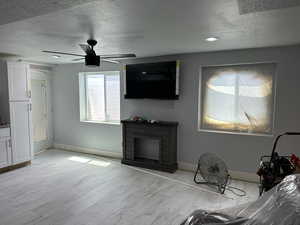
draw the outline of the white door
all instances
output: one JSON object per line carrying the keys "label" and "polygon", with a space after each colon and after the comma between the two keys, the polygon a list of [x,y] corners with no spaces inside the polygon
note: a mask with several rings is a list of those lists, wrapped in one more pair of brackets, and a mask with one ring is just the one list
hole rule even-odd
{"label": "white door", "polygon": [[31,79],[32,101],[32,113],[33,133],[34,153],[37,153],[45,149],[49,148],[48,139],[49,139],[48,134],[48,128],[49,124],[48,117],[47,91],[47,80]]}
{"label": "white door", "polygon": [[7,62],[8,81],[9,85],[9,100],[12,101],[29,101],[31,97],[30,85],[29,74],[29,67],[25,63],[17,62]]}
{"label": "white door", "polygon": [[31,127],[31,104],[27,102],[10,102],[11,129],[12,147],[12,163],[13,165],[31,160],[32,158]]}
{"label": "white door", "polygon": [[11,155],[10,144],[8,139],[0,139],[0,168],[3,168],[11,165]]}

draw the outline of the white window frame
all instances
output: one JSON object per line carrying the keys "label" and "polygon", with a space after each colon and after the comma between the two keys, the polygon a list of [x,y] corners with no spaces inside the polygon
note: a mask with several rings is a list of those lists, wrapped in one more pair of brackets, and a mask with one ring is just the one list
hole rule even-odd
{"label": "white window frame", "polygon": [[[120,119],[117,121],[111,121],[103,120],[105,121],[92,120],[88,120],[87,116],[88,114],[87,104],[88,100],[87,91],[87,76],[90,75],[104,75],[104,85],[105,83],[106,77],[107,76],[114,75],[118,75],[120,79],[120,83],[119,88],[121,88],[121,82],[120,71],[101,71],[97,72],[83,72],[79,73],[78,81],[79,85],[79,98],[80,118],[80,122],[87,123],[101,124],[120,125]],[[104,91],[105,111],[105,115],[107,114],[106,111],[107,110],[106,103],[106,85],[105,85],[104,86]],[[121,97],[120,95],[120,99],[121,101]]]}
{"label": "white window frame", "polygon": [[262,62],[256,62],[242,63],[244,62],[233,64],[222,64],[206,65],[202,65],[199,67],[198,94],[198,109],[197,113],[198,113],[197,119],[198,117],[197,124],[197,131],[200,132],[214,133],[227,134],[237,135],[254,136],[269,137],[273,138],[274,136],[275,131],[276,111],[277,87],[277,74],[278,68],[275,72],[273,79],[273,108],[272,133],[268,134],[254,133],[239,132],[231,131],[213,130],[205,129],[202,128],[202,117],[201,119],[202,113],[202,83],[202,68],[205,67],[227,66],[229,66],[248,65],[259,64],[270,63],[274,63],[278,65],[278,62],[272,61],[264,61]]}

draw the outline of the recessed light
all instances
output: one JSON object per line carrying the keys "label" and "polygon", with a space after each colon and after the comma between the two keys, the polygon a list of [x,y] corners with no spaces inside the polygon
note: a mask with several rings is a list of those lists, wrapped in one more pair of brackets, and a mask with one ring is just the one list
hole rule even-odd
{"label": "recessed light", "polygon": [[210,42],[214,42],[220,39],[216,37],[209,37],[205,39],[206,41]]}
{"label": "recessed light", "polygon": [[52,57],[57,59],[61,57],[62,56],[57,55],[53,55]]}

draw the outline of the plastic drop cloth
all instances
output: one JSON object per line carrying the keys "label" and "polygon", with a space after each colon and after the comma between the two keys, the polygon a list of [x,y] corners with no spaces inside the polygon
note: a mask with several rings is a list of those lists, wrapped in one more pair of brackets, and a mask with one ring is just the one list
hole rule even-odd
{"label": "plastic drop cloth", "polygon": [[300,225],[300,174],[296,175],[292,175],[288,176],[278,185],[266,193],[255,202],[248,207],[238,212],[236,216],[231,216],[223,214],[208,212],[201,210],[196,210],[180,225]]}

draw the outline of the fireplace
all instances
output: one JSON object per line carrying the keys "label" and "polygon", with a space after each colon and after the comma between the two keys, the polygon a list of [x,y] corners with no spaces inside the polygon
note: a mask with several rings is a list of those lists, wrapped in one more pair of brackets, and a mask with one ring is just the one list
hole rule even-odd
{"label": "fireplace", "polygon": [[144,160],[148,159],[150,160],[159,161],[159,155],[160,151],[161,139],[158,139],[154,137],[153,138],[149,137],[136,137],[134,140],[134,159],[137,160]]}
{"label": "fireplace", "polygon": [[160,170],[170,172],[175,172],[177,168],[177,130],[178,122],[162,122],[162,121],[154,123],[143,122],[128,120],[122,120],[123,130],[123,156],[122,163],[124,164],[152,169]]}

